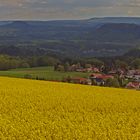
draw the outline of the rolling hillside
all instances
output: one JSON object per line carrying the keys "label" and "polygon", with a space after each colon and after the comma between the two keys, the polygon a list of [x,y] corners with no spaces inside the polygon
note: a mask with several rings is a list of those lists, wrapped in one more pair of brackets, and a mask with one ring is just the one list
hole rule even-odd
{"label": "rolling hillside", "polygon": [[138,91],[109,88],[95,87],[51,82],[39,81],[27,80],[23,79],[9,78],[0,77],[0,139],[16,139],[20,140],[31,139],[39,139],[68,140],[75,139],[79,140],[96,139],[102,139],[106,140],[111,139],[139,139],[140,135],[140,127],[139,123],[140,115],[140,92]]}
{"label": "rolling hillside", "polygon": [[[80,20],[69,20],[47,21],[14,21],[0,22],[0,53],[14,55],[21,55],[25,56],[34,55],[39,55],[51,53],[69,56],[92,57],[111,56],[115,56],[122,55],[131,49],[135,48],[139,45],[140,39],[140,18],[92,18],[94,19]],[[14,49],[14,51],[10,51]]]}

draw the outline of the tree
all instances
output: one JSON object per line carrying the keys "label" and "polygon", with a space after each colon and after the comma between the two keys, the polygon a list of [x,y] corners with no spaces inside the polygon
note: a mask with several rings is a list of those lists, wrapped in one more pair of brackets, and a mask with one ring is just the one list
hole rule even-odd
{"label": "tree", "polygon": [[105,83],[105,86],[110,87],[120,87],[119,81],[115,78],[114,79],[110,78],[111,79],[107,79]]}
{"label": "tree", "polygon": [[70,65],[67,61],[64,65],[64,69],[66,72],[69,71],[70,67]]}
{"label": "tree", "polygon": [[90,64],[85,64],[85,68],[91,68],[93,66]]}
{"label": "tree", "polygon": [[26,74],[25,73],[24,78],[28,79],[32,79],[32,75],[28,74]]}
{"label": "tree", "polygon": [[81,64],[79,62],[76,64],[76,68],[81,68]]}
{"label": "tree", "polygon": [[95,58],[91,59],[88,59],[87,62],[88,64],[95,65],[96,67],[100,67],[105,64],[104,63],[104,62]]}
{"label": "tree", "polygon": [[133,62],[132,60],[131,66],[136,69],[139,69],[140,67],[140,58],[136,58]]}
{"label": "tree", "polygon": [[28,58],[27,62],[27,64],[28,62],[31,67],[35,67],[38,66],[37,59],[37,57],[30,57],[32,58]]}
{"label": "tree", "polygon": [[60,63],[59,59],[49,56],[44,56],[45,60],[46,60],[46,64],[49,66],[53,66],[59,63]]}
{"label": "tree", "polygon": [[128,64],[125,62],[120,60],[116,60],[115,63],[117,68],[127,69],[128,68]]}
{"label": "tree", "polygon": [[26,62],[22,62],[20,66],[20,67],[25,68],[29,68],[31,66]]}
{"label": "tree", "polygon": [[66,79],[66,80],[69,84],[71,81],[71,77],[69,75]]}
{"label": "tree", "polygon": [[58,71],[64,71],[64,66],[62,65],[58,65],[57,70]]}
{"label": "tree", "polygon": [[43,56],[42,56],[38,58],[37,61],[38,66],[47,66],[48,64],[47,58]]}

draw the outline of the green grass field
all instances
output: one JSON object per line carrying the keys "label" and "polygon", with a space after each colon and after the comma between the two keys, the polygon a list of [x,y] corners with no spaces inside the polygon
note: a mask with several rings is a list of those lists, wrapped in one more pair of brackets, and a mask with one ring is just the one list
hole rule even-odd
{"label": "green grass field", "polygon": [[40,78],[45,78],[47,80],[63,80],[61,79],[68,77],[66,76],[77,77],[88,77],[89,75],[89,73],[73,72],[61,72],[55,71],[54,72],[53,67],[38,67],[34,68],[28,68],[20,69],[22,68],[18,69],[15,69],[7,71],[0,71],[0,76],[6,76],[11,77],[24,78],[25,75],[28,74],[32,76],[32,78],[36,78],[38,76]]}

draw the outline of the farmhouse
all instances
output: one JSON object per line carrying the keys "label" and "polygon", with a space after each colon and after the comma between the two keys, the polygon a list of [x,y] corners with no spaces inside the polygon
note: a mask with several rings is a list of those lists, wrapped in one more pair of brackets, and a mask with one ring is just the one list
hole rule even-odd
{"label": "farmhouse", "polygon": [[126,88],[131,89],[140,89],[140,82],[129,82],[126,86]]}
{"label": "farmhouse", "polygon": [[96,73],[99,73],[101,71],[97,68],[95,67],[91,69],[93,70],[92,71]]}
{"label": "farmhouse", "polygon": [[110,75],[116,75],[117,73],[117,71],[116,70],[112,70],[107,73]]}
{"label": "farmhouse", "polygon": [[115,77],[111,75],[99,74],[91,74],[90,77],[90,79],[93,81],[91,82],[97,85],[104,85],[106,81],[106,80],[111,78],[112,79]]}
{"label": "farmhouse", "polygon": [[134,75],[140,75],[140,70],[129,70],[127,73],[127,75],[131,76]]}
{"label": "farmhouse", "polygon": [[87,84],[87,79],[86,78],[74,77],[76,78],[71,78],[71,82],[73,83],[82,84]]}

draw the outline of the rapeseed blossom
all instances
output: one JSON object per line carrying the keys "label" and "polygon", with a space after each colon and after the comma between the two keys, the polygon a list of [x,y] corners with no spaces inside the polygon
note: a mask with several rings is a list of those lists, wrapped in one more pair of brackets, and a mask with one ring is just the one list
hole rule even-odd
{"label": "rapeseed blossom", "polygon": [[136,140],[140,139],[140,93],[139,91],[120,89],[89,86],[50,82],[29,80],[21,79],[0,77],[0,139],[5,140],[5,139],[14,140],[14,139],[21,140],[33,139],[36,140],[75,140],[109,140],[107,139],[114,140],[132,140],[132,139]]}

